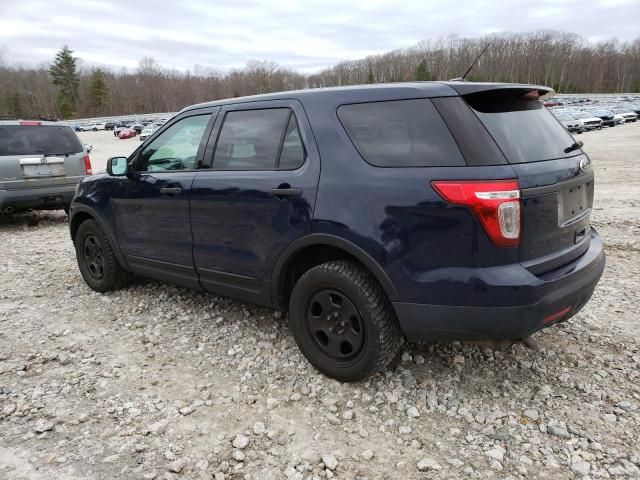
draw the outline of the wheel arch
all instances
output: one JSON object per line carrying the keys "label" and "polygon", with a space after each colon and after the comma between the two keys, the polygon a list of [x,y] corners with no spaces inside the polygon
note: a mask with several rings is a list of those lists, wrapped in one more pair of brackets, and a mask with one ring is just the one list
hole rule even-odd
{"label": "wheel arch", "polygon": [[341,259],[349,259],[354,260],[368,270],[382,287],[390,301],[396,301],[398,297],[397,290],[382,267],[366,251],[344,238],[328,234],[312,234],[296,240],[287,246],[277,259],[272,272],[271,281],[271,296],[274,307],[286,310],[288,306],[288,299],[295,282],[305,271],[314,266],[327,261]]}
{"label": "wheel arch", "polygon": [[113,250],[120,264],[123,268],[128,269],[127,264],[120,250],[117,242],[115,236],[112,231],[98,215],[89,208],[81,204],[79,205],[74,205],[74,211],[72,216],[69,220],[70,233],[72,241],[75,242],[75,237],[79,227],[84,222],[88,220],[94,220],[100,227],[105,234],[110,243]]}

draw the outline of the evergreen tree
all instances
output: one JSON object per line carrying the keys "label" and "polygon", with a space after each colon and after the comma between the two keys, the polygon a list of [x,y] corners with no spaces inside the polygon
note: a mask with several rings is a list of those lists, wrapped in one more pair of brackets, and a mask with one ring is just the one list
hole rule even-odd
{"label": "evergreen tree", "polygon": [[92,74],[88,88],[89,102],[90,106],[94,113],[98,114],[103,112],[105,106],[107,105],[109,97],[109,89],[106,83],[103,70],[97,69]]}
{"label": "evergreen tree", "polygon": [[416,69],[415,74],[415,79],[418,81],[426,81],[430,80],[430,76],[427,69],[427,65],[425,60],[421,60],[423,61],[420,61]]}
{"label": "evergreen tree", "polygon": [[77,72],[76,61],[72,54],[73,52],[65,45],[56,55],[54,62],[49,69],[49,73],[52,78],[52,83],[60,88],[57,100],[59,112],[63,118],[68,118],[73,115],[76,109],[76,102],[78,98],[79,77]]}
{"label": "evergreen tree", "polygon": [[375,80],[373,70],[371,63],[368,66],[367,83],[371,84],[374,83]]}

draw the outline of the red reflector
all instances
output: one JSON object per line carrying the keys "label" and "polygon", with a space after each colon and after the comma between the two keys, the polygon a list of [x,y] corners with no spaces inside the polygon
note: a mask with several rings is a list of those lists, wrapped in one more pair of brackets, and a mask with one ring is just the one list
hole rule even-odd
{"label": "red reflector", "polygon": [[557,312],[546,317],[544,317],[543,322],[544,324],[550,323],[562,317],[567,314],[571,310],[571,306],[564,308]]}
{"label": "red reflector", "polygon": [[21,121],[20,120],[19,125],[26,126],[32,126],[41,125],[42,123],[38,121]]}
{"label": "red reflector", "polygon": [[84,157],[84,161],[85,171],[87,175],[92,175],[92,167],[89,155],[85,155]]}
{"label": "red reflector", "polygon": [[471,209],[479,220],[490,239],[498,246],[517,246],[520,242],[520,225],[521,221],[520,206],[520,192],[517,180],[500,180],[496,181],[433,181],[432,185],[442,198],[448,202],[457,205],[465,206]]}

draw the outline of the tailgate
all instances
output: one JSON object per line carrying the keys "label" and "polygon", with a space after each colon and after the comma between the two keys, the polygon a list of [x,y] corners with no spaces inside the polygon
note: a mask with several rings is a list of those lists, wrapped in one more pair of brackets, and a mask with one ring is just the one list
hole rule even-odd
{"label": "tailgate", "polygon": [[522,202],[522,232],[520,248],[520,260],[533,273],[543,273],[568,263],[580,256],[588,249],[590,240],[590,216],[593,203],[594,187],[594,176],[587,155],[581,155],[571,158],[526,164],[512,165],[516,171],[521,188]]}

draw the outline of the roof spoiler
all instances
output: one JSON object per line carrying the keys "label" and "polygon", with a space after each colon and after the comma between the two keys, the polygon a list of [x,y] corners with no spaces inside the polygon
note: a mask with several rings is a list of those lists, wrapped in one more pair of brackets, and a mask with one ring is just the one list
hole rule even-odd
{"label": "roof spoiler", "polygon": [[492,83],[476,82],[454,81],[452,82],[446,82],[447,85],[456,91],[459,95],[466,95],[478,93],[502,90],[522,91],[522,94],[533,91],[537,91],[541,100],[545,100],[555,95],[556,93],[552,88],[539,85],[511,83]]}

